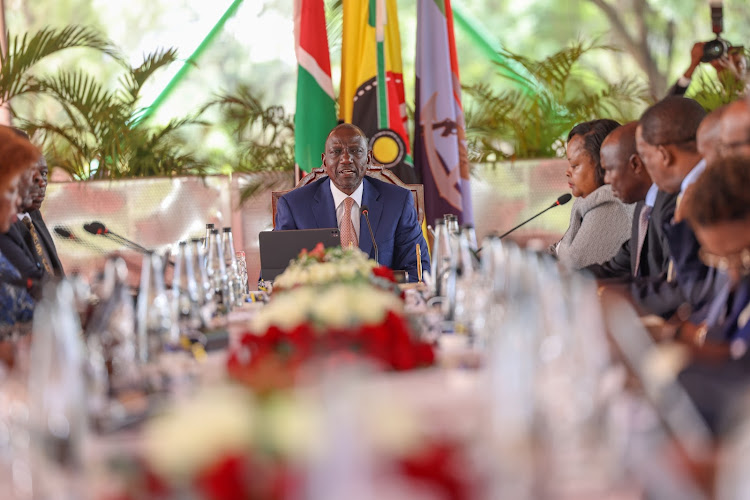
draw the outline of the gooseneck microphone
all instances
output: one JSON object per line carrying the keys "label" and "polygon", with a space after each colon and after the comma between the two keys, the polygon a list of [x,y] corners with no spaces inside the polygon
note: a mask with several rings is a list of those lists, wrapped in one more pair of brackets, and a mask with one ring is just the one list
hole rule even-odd
{"label": "gooseneck microphone", "polygon": [[100,235],[114,238],[114,239],[128,247],[141,253],[149,253],[150,251],[137,243],[111,231],[101,222],[97,221],[82,225],[86,231],[93,235]]}
{"label": "gooseneck microphone", "polygon": [[69,239],[75,241],[79,241],[79,239],[74,235],[70,229],[64,226],[56,226],[53,231],[59,236],[65,239]]}
{"label": "gooseneck microphone", "polygon": [[369,211],[367,206],[363,205],[360,210],[361,214],[364,216],[369,232],[374,251],[375,259],[377,264],[379,265],[378,248],[375,240],[373,231],[370,223],[369,216]]}
{"label": "gooseneck microphone", "polygon": [[562,195],[551,205],[530,218],[524,221],[503,234],[498,237],[501,239],[529,222],[539,216],[551,209],[565,204],[569,202],[572,198],[572,194],[567,193]]}

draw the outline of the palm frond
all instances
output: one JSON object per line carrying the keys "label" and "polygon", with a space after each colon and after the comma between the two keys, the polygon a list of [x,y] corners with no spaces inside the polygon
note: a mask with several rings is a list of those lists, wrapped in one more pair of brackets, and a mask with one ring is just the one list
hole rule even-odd
{"label": "palm frond", "polygon": [[[564,144],[564,137],[576,123],[602,117],[615,117],[621,121],[633,118],[634,109],[648,102],[648,94],[645,85],[636,80],[627,80],[613,85],[578,67],[585,54],[592,50],[609,48],[594,41],[589,43],[578,42],[540,61],[533,60],[520,55],[509,53],[504,54],[506,58],[518,62],[538,85],[534,94],[515,90],[496,90],[487,83],[465,86],[466,134],[474,161],[495,161],[505,158],[556,156]],[[499,71],[498,76],[505,77],[505,72]]]}
{"label": "palm frond", "polygon": [[171,64],[177,60],[177,50],[173,48],[161,49],[146,55],[142,63],[125,74],[121,80],[121,84],[128,97],[127,100],[133,103],[137,102],[144,82],[158,70]]}
{"label": "palm frond", "polygon": [[24,93],[25,84],[30,82],[27,72],[40,61],[51,55],[71,48],[86,48],[96,50],[111,57],[124,65],[124,58],[109,40],[91,28],[73,25],[61,29],[45,28],[31,36],[27,33],[21,36],[8,36],[9,42],[7,55],[0,58],[0,103],[8,101],[17,95]]}

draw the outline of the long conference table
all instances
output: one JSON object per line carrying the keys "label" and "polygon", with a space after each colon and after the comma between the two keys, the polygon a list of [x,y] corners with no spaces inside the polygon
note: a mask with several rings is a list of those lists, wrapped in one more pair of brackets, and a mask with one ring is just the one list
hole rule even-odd
{"label": "long conference table", "polygon": [[[438,339],[437,363],[435,367],[404,372],[371,373],[361,381],[362,386],[381,394],[388,394],[386,400],[395,408],[408,407],[423,434],[438,436],[445,440],[469,442],[483,453],[478,468],[493,481],[502,482],[491,477],[495,472],[513,470],[512,463],[535,449],[523,449],[530,444],[503,442],[500,448],[482,447],[488,428],[498,424],[493,419],[493,407],[504,404],[492,390],[492,375],[486,368],[486,353],[472,347],[465,337],[447,333]],[[647,490],[655,498],[707,498],[700,490],[696,479],[690,476],[670,454],[672,441],[662,428],[659,415],[638,391],[626,391],[616,397],[608,415],[612,432],[609,458],[617,469],[610,484],[600,484],[594,473],[579,469],[572,452],[565,486],[551,494],[536,483],[550,481],[544,476],[537,457],[527,490],[528,498],[604,498],[621,500],[642,499]],[[79,498],[96,499],[116,498],[123,485],[123,480],[111,467],[112,462],[124,457],[137,457],[145,453],[143,425],[135,425],[103,434],[91,432],[85,438],[83,471],[79,477]],[[210,389],[227,383],[226,363],[229,350],[237,344],[249,321],[263,305],[259,303],[250,303],[229,314],[226,326],[229,336],[229,346],[211,351],[193,365],[196,377],[190,387],[169,396],[168,407],[190,399],[197,388]],[[623,377],[622,367],[614,366],[608,376]],[[495,498],[491,488],[476,498]],[[6,475],[4,480],[15,480]]]}

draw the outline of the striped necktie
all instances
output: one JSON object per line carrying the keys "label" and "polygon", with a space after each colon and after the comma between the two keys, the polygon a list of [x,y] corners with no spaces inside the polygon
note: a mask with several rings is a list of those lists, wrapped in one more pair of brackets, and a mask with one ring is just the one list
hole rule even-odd
{"label": "striped necktie", "polygon": [[345,249],[352,247],[358,247],[358,242],[354,226],[351,217],[351,213],[354,202],[353,198],[347,197],[344,201],[344,212],[343,212],[340,224],[340,231],[341,247]]}
{"label": "striped necktie", "polygon": [[36,254],[40,259],[47,273],[51,275],[54,275],[51,265],[42,246],[38,233],[30,217],[26,217],[22,219],[31,234],[34,250]]}

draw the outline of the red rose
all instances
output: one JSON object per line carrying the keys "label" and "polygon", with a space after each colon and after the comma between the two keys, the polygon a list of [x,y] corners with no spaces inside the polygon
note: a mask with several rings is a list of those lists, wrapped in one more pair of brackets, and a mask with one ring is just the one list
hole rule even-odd
{"label": "red rose", "polygon": [[228,455],[200,472],[195,479],[195,485],[206,500],[251,500],[251,468],[247,457],[240,455]]}

